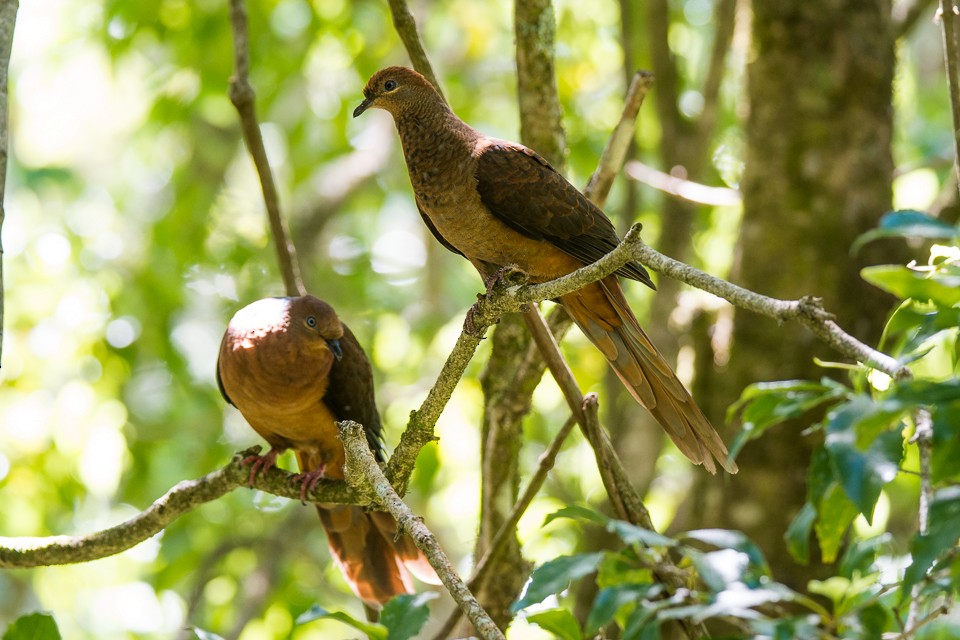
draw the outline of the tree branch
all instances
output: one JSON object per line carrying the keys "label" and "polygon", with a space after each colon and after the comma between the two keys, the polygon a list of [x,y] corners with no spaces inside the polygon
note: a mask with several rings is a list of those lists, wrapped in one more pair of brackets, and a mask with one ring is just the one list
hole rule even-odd
{"label": "tree branch", "polygon": [[431,64],[423,47],[417,28],[415,19],[409,9],[405,0],[389,0],[389,4],[395,29],[402,41],[415,70],[430,81],[445,100],[441,87],[435,75]]}
{"label": "tree branch", "polygon": [[489,617],[457,574],[432,533],[402,500],[380,468],[369,447],[362,426],[352,421],[339,422],[340,436],[346,452],[346,478],[360,495],[370,495],[396,519],[401,530],[409,534],[417,546],[423,553],[443,583],[483,639],[503,640],[504,636]]}
{"label": "tree branch", "polygon": [[629,87],[620,119],[609,139],[596,169],[584,191],[586,197],[602,208],[616,175],[622,167],[635,131],[637,117],[641,106],[655,79],[650,72],[638,70],[634,75]]}
{"label": "tree branch", "polygon": [[[553,467],[561,447],[577,423],[575,417],[570,417],[560,429],[549,446],[540,457],[538,467],[524,491],[505,520],[498,529],[483,557],[475,565],[472,576],[467,582],[468,589],[475,591],[482,587],[496,561],[506,547],[520,520],[545,481],[549,472]],[[440,631],[434,635],[434,640],[443,640],[453,631],[463,614],[459,609],[455,609],[449,616]]]}
{"label": "tree branch", "polygon": [[297,296],[306,294],[295,249],[284,220],[281,216],[277,192],[257,119],[255,105],[255,93],[249,81],[249,42],[247,28],[247,18],[244,0],[230,0],[230,11],[235,53],[235,75],[230,79],[229,96],[238,112],[245,141],[258,173],[287,296]]}
{"label": "tree branch", "polygon": [[736,20],[737,0],[719,0],[715,5],[713,20],[714,30],[714,40],[702,90],[703,106],[696,123],[698,138],[697,147],[705,149],[716,125],[719,103],[720,90],[725,72],[726,61],[735,30]]}
{"label": "tree branch", "polygon": [[[437,379],[420,408],[412,413],[408,426],[386,468],[386,475],[399,492],[404,492],[420,449],[434,438],[435,424],[487,329],[505,313],[520,311],[528,303],[559,297],[612,273],[629,260],[635,259],[657,271],[725,299],[736,306],[782,321],[797,320],[837,351],[897,378],[910,375],[909,369],[894,359],[856,340],[833,322],[817,301],[809,298],[793,301],[778,300],[749,291],[662,255],[642,243],[639,237],[639,225],[635,225],[617,248],[596,262],[554,281],[533,285],[520,285],[507,281],[496,282],[488,295],[478,295],[478,301],[471,311],[475,332],[463,331]],[[231,464],[198,480],[180,483],[143,513],[123,524],[100,533],[82,537],[56,536],[49,538],[0,538],[0,567],[25,567],[88,561],[122,551],[157,533],[180,515],[247,482],[250,471],[235,458]],[[290,480],[291,474],[274,469],[255,478],[253,487],[278,496],[299,499],[299,493]],[[347,489],[342,483],[322,483],[308,495],[309,501],[366,504],[368,500]],[[577,419],[583,416],[582,397],[570,387],[565,394]],[[562,388],[566,364],[561,358],[550,367]],[[549,364],[555,350],[543,347]],[[532,321],[533,309],[526,316]]]}
{"label": "tree branch", "polygon": [[955,158],[954,165],[959,179],[960,177],[960,46],[958,46],[958,36],[960,36],[960,7],[955,0],[940,0],[938,16],[941,22],[943,36],[945,67],[949,91],[952,117]]}
{"label": "tree branch", "polygon": [[[648,511],[629,480],[618,457],[599,424],[597,394],[583,396],[571,371],[537,307],[532,305],[524,315],[532,334],[581,429],[594,451],[598,469],[605,489],[619,518],[654,531]],[[665,568],[655,568],[654,572],[658,580],[672,590],[684,587],[683,581],[673,577],[676,569],[672,564]],[[708,637],[702,623],[695,623],[682,618],[677,620],[689,639]]]}
{"label": "tree branch", "polygon": [[[260,450],[259,446],[237,454],[227,465],[198,479],[180,482],[145,510],[129,520],[108,529],[81,536],[17,537],[0,537],[0,568],[25,568],[85,562],[107,557],[124,551],[157,534],[179,517],[240,487],[248,486],[277,496],[300,500],[299,486],[292,482],[294,475],[276,468],[257,475],[252,485],[248,485],[250,468],[241,461]],[[366,504],[343,482],[323,481],[308,496],[309,502],[328,502],[352,504]]]}
{"label": "tree branch", "polygon": [[[4,0],[0,5],[0,231],[5,218],[5,190],[8,153],[8,81],[9,67],[16,17],[19,5],[18,0]],[[4,332],[4,299],[3,248],[0,242],[0,359],[2,359],[2,352]]]}
{"label": "tree branch", "polygon": [[[925,409],[919,409],[914,414],[915,432],[913,438],[917,444],[919,453],[920,483],[920,491],[918,509],[918,527],[920,536],[929,532],[929,510],[933,497],[933,489],[931,473],[933,431],[931,413]],[[914,630],[920,627],[924,623],[918,623],[922,602],[921,595],[924,585],[920,580],[913,588],[905,628]]]}
{"label": "tree branch", "polygon": [[897,3],[894,8],[893,25],[895,39],[899,39],[908,35],[913,28],[924,15],[932,11],[938,0],[916,0],[908,5],[906,2]]}
{"label": "tree branch", "polygon": [[526,0],[514,2],[518,96],[521,119],[521,142],[535,149],[555,167],[562,171],[565,148],[565,135],[562,127],[561,108],[556,86],[554,63],[554,46],[555,20],[552,0]]}
{"label": "tree branch", "polygon": [[713,187],[675,176],[656,169],[637,160],[632,160],[625,165],[624,171],[630,179],[646,184],[651,187],[675,197],[697,204],[701,204],[713,206],[728,206],[742,203],[742,195],[738,190],[726,187]]}

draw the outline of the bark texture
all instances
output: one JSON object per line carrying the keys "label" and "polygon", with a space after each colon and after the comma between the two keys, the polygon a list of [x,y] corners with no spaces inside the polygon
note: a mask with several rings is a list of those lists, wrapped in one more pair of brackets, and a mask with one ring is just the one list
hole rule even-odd
{"label": "bark texture", "polygon": [[[872,227],[891,206],[892,83],[895,63],[890,1],[818,0],[804,3],[755,2],[748,80],[750,110],[746,127],[747,157],[743,179],[744,215],[731,280],[751,290],[782,298],[822,295],[825,306],[854,336],[872,345],[878,336],[893,301],[861,280],[859,270],[864,264],[891,260],[890,252],[875,244],[853,259],[848,247],[859,234]],[[806,470],[814,441],[799,432],[810,421],[781,427],[746,447],[739,459],[741,472],[725,486],[718,514],[700,513],[721,526],[743,530],[762,546],[778,579],[800,590],[819,573],[817,566],[799,567],[788,554],[782,536],[806,497]],[[784,326],[737,309],[734,321],[732,350],[728,367],[719,378],[711,414],[717,418],[746,385],[754,381],[820,377],[828,372],[814,365],[813,358],[836,359],[814,336],[796,326]]]}
{"label": "bark texture", "polygon": [[[545,365],[518,314],[509,314],[501,319],[493,334],[491,358],[482,376],[485,403],[482,434],[482,459],[481,519],[474,555],[477,559],[481,558],[517,500],[519,484],[519,449],[522,438],[522,419],[529,411],[532,394],[543,375]],[[515,29],[517,41],[517,71],[522,143],[536,150],[561,172],[563,167],[564,138],[554,70],[554,15],[551,0],[519,1],[515,5]],[[522,557],[519,542],[514,534],[491,572],[491,578],[478,590],[477,597],[496,623],[503,628],[514,618],[510,608],[526,581],[531,567]]]}

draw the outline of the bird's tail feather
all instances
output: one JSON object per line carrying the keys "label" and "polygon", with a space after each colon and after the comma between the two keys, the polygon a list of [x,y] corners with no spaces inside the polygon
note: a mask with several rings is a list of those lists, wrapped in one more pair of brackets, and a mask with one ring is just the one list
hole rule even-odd
{"label": "bird's tail feather", "polygon": [[715,460],[730,473],[736,473],[737,467],[733,461],[729,461],[726,446],[666,361],[639,325],[628,305],[616,277],[608,278],[562,297],[561,301],[585,334],[605,356],[618,376],[636,400],[650,411],[683,454],[712,473],[716,471]]}
{"label": "bird's tail feather", "polygon": [[[408,534],[399,535],[397,522],[389,513],[370,511],[356,505],[323,504],[316,507],[327,538],[331,554],[354,593],[370,608],[379,609],[394,596],[414,592],[411,573],[419,579],[430,584],[440,584],[436,574]],[[314,469],[320,466],[307,455],[297,452],[301,470]]]}

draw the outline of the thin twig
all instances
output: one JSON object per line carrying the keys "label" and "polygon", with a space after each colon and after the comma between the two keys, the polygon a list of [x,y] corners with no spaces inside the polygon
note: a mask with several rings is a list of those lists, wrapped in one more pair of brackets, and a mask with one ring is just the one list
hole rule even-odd
{"label": "thin twig", "polygon": [[622,167],[635,131],[637,118],[641,106],[654,81],[654,77],[650,72],[638,70],[634,75],[629,87],[620,119],[606,144],[597,167],[583,193],[598,206],[602,208],[616,175]]}
{"label": "thin twig", "polygon": [[424,49],[417,28],[415,19],[409,9],[405,0],[389,0],[389,4],[395,29],[403,42],[415,70],[429,80],[434,86],[438,93],[443,97],[443,92]]}
{"label": "thin twig", "polygon": [[940,0],[939,9],[939,18],[941,22],[943,37],[945,66],[951,105],[955,158],[955,170],[960,179],[960,53],[957,39],[960,34],[960,8],[955,0]]}
{"label": "thin twig", "polygon": [[339,422],[340,437],[346,452],[345,474],[348,482],[360,495],[370,495],[396,519],[401,530],[409,534],[417,546],[423,553],[445,586],[473,625],[479,635],[484,639],[503,640],[504,636],[480,605],[454,569],[435,537],[419,517],[415,516],[393,488],[371,452],[362,425],[349,421]]}
{"label": "thin twig", "polygon": [[742,200],[742,195],[738,190],[725,187],[713,187],[665,173],[636,160],[627,163],[624,170],[628,177],[677,198],[698,204],[714,206],[729,206],[739,204]]}
{"label": "thin twig", "polygon": [[[913,438],[916,442],[919,451],[920,485],[920,491],[918,507],[918,526],[920,535],[926,535],[929,530],[929,511],[933,496],[933,490],[931,473],[933,429],[930,412],[925,409],[919,409],[914,413],[915,431]],[[920,626],[917,621],[920,615],[921,603],[920,595],[924,585],[920,582],[913,586],[906,624],[906,629],[914,629]]]}
{"label": "thin twig", "polygon": [[230,11],[235,53],[235,75],[230,79],[229,96],[239,115],[244,138],[258,173],[280,267],[287,295],[294,296],[304,295],[306,291],[302,279],[295,249],[285,222],[280,212],[278,195],[270,167],[256,114],[254,89],[249,81],[249,41],[247,27],[247,18],[244,0],[230,0]]}
{"label": "thin twig", "polygon": [[937,0],[916,0],[908,5],[906,2],[895,3],[893,14],[893,32],[897,40],[908,35],[913,28],[925,14],[931,17],[934,12],[933,7],[937,4]]}
{"label": "thin twig", "polygon": [[[467,587],[472,591],[477,591],[485,582],[495,561],[506,547],[506,543],[513,534],[518,523],[545,481],[549,472],[553,467],[561,447],[577,423],[575,417],[569,417],[540,458],[538,467],[522,494],[508,516],[498,529],[484,555],[476,565],[472,575],[467,582]],[[434,640],[442,640],[452,632],[461,618],[462,612],[456,608],[449,616],[440,631],[434,635]]]}
{"label": "thin twig", "polygon": [[696,121],[699,148],[705,149],[714,131],[719,111],[720,91],[726,68],[726,63],[736,26],[737,0],[719,0],[715,5],[713,20],[714,40],[705,78],[701,92],[703,96],[703,107]]}
{"label": "thin twig", "polygon": [[[17,12],[20,3],[16,0],[7,0],[0,5],[0,230],[2,230],[5,214],[5,191],[8,151],[8,82],[9,66]],[[2,358],[2,352],[4,332],[4,297],[3,248],[0,242],[0,358]]]}
{"label": "thin twig", "polygon": [[[17,537],[0,537],[0,568],[26,568],[86,562],[110,556],[126,550],[160,532],[179,517],[240,487],[250,486],[261,491],[289,499],[300,500],[299,486],[293,482],[295,475],[276,468],[257,475],[252,485],[248,485],[250,470],[241,460],[260,451],[258,446],[235,455],[227,465],[198,479],[180,482],[141,513],[122,523],[101,531],[81,536]],[[352,504],[364,504],[354,492],[342,482],[324,481],[306,495],[309,502],[330,502]]]}
{"label": "thin twig", "polygon": [[[532,304],[524,315],[533,336],[584,435],[594,450],[598,469],[606,491],[619,518],[653,530],[653,525],[648,512],[629,480],[616,453],[599,424],[597,395],[593,393],[583,396],[569,367],[537,307]],[[682,582],[673,577],[674,573],[672,566],[653,569],[657,579],[672,590],[682,587]],[[677,621],[689,638],[710,637],[702,623],[695,623],[682,618]]]}

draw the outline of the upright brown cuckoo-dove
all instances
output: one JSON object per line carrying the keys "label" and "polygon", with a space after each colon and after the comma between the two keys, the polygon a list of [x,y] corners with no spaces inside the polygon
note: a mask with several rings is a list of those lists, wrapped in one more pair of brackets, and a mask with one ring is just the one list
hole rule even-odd
{"label": "upright brown cuckoo-dove", "polygon": [[[375,401],[371,364],[354,336],[328,303],[309,295],[294,298],[265,298],[250,304],[233,315],[222,341],[217,368],[217,379],[222,395],[272,447],[266,455],[252,457],[251,479],[260,471],[273,466],[279,453],[293,448],[301,470],[302,496],[323,478],[344,480],[345,453],[335,422],[350,419],[363,425],[372,450],[381,462],[385,459],[382,425]],[[397,522],[386,512],[368,512],[354,505],[320,504],[316,506],[333,556],[354,592],[371,608],[377,609],[393,596],[413,592],[410,572],[428,582],[436,583],[436,575],[408,535],[397,536]]]}
{"label": "upright brown cuckoo-dove", "polygon": [[[356,117],[372,107],[386,110],[393,116],[400,138],[415,198],[423,220],[437,239],[448,249],[467,258],[486,280],[504,266],[512,265],[526,273],[532,282],[545,282],[567,274],[597,260],[617,246],[619,239],[608,217],[534,151],[522,145],[485,136],[459,119],[427,79],[406,67],[389,67],[374,74],[363,90],[364,99],[352,114]],[[633,261],[606,278],[565,295],[559,300],[588,338],[602,352],[633,397],[653,414],[676,445],[690,460],[715,473],[717,461],[731,474],[738,470],[719,435],[639,325],[621,290],[618,275],[653,286],[646,269]]]}

